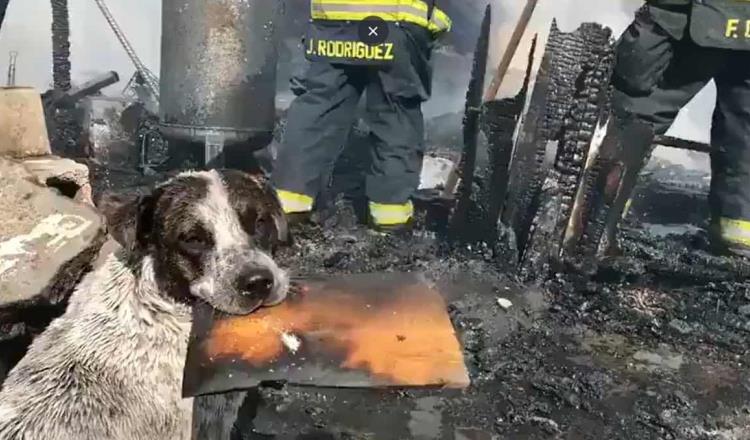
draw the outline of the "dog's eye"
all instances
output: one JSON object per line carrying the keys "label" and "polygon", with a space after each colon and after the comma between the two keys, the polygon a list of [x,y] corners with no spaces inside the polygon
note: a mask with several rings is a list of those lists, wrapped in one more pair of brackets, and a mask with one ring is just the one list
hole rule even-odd
{"label": "dog's eye", "polygon": [[210,245],[210,241],[204,236],[200,234],[181,234],[179,238],[180,246],[183,250],[189,253],[194,254],[198,254],[204,252]]}

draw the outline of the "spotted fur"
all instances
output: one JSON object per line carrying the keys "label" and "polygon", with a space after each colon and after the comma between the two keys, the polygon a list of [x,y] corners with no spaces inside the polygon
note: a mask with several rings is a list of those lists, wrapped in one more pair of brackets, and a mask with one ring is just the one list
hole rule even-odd
{"label": "spotted fur", "polygon": [[284,300],[289,280],[265,249],[286,240],[286,226],[279,202],[264,179],[232,171],[183,173],[156,188],[152,194],[126,199],[106,199],[103,204],[111,232],[123,248],[109,257],[104,265],[85,277],[73,294],[65,314],[56,320],[34,341],[25,357],[10,373],[0,392],[0,440],[186,440],[191,438],[192,400],[181,398],[181,384],[191,320],[191,304],[202,300],[225,312],[243,314]]}

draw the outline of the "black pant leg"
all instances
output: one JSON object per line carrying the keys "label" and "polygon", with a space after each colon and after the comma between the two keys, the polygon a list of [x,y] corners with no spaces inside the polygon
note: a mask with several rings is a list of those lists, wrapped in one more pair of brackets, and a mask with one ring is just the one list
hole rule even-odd
{"label": "black pant leg", "polygon": [[716,77],[717,95],[717,102],[713,117],[712,132],[712,181],[709,199],[714,223],[719,225],[722,238],[736,245],[750,247],[750,52],[737,52],[730,53],[724,70]]}
{"label": "black pant leg", "polygon": [[311,63],[294,100],[288,110],[286,127],[272,176],[272,180],[277,189],[286,212],[302,212],[311,210],[313,201],[321,187],[321,174],[329,168],[344,145],[356,116],[356,108],[364,87],[365,76],[361,67],[338,65],[317,61]]}

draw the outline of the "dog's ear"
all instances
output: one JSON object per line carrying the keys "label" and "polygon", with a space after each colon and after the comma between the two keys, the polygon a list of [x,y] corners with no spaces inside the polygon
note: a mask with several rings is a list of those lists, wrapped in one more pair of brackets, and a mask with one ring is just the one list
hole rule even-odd
{"label": "dog's ear", "polygon": [[125,249],[132,251],[147,243],[152,228],[154,208],[154,195],[134,193],[128,194],[104,193],[96,204],[105,218],[109,234]]}

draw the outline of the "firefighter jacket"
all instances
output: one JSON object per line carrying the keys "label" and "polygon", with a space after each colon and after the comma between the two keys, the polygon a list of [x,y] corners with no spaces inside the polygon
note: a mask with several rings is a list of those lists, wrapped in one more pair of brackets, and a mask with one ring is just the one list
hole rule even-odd
{"label": "firefighter jacket", "polygon": [[688,34],[693,41],[700,46],[736,50],[750,50],[750,1],[744,0],[647,0],[651,15],[656,23],[660,25],[671,37],[680,40]]}
{"label": "firefighter jacket", "polygon": [[411,23],[426,28],[436,35],[451,30],[451,20],[444,12],[437,7],[434,0],[311,0],[311,18],[315,21],[344,21],[359,22],[371,17],[377,17],[387,22],[402,23]]}
{"label": "firefighter jacket", "polygon": [[[392,65],[399,53],[404,53],[403,47],[406,34],[404,28],[414,28],[417,34],[423,33],[434,38],[450,30],[452,22],[447,15],[435,5],[435,0],[311,0],[311,21],[305,40],[305,53],[307,58],[314,61],[319,60],[340,64],[369,65]],[[378,26],[386,29],[378,29],[383,38],[374,42],[368,38],[367,31]]]}

